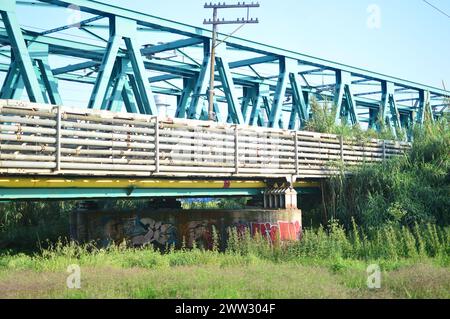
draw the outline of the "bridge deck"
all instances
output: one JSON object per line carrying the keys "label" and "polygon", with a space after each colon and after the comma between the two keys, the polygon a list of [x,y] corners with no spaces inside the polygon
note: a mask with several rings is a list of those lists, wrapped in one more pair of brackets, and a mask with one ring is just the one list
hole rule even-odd
{"label": "bridge deck", "polygon": [[0,100],[0,176],[14,175],[37,176],[73,176],[77,177],[100,176],[152,177],[159,178],[218,178],[263,179],[294,177],[299,179],[328,177],[338,172],[342,166],[347,168],[364,163],[379,162],[401,154],[410,147],[409,143],[375,140],[345,140],[335,135],[291,131],[223,124],[201,121],[162,119],[152,116],[76,109],[8,100]]}

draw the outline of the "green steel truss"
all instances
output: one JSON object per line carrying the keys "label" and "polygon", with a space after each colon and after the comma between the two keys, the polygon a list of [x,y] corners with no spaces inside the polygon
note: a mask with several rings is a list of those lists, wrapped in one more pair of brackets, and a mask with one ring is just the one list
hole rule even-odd
{"label": "green steel truss", "polygon": [[[55,27],[42,32],[30,30],[19,24],[20,12],[26,1],[2,0],[0,6],[2,25],[0,29],[0,71],[5,73],[0,95],[2,99],[28,99],[33,102],[71,105],[63,99],[71,94],[64,93],[63,82],[78,83],[83,90],[90,86],[91,93],[82,106],[94,109],[157,115],[158,109],[154,94],[170,96],[175,107],[168,116],[180,118],[207,119],[207,97],[209,79],[211,31],[95,1],[81,0],[35,0],[33,10],[57,10],[63,8],[78,8],[84,16],[79,23]],[[234,37],[222,35],[218,39],[224,43],[219,46],[216,59],[215,90],[215,109],[218,121],[231,123],[287,129],[301,129],[313,114],[309,105],[311,100],[328,101],[337,108],[336,121],[378,129],[385,123],[397,132],[410,128],[413,123],[422,124],[426,119],[434,120],[448,111],[447,103],[450,92],[420,84]],[[65,32],[81,32],[89,40],[75,40]],[[66,66],[51,67],[55,58]],[[155,43],[151,40],[157,36],[169,39]]]}

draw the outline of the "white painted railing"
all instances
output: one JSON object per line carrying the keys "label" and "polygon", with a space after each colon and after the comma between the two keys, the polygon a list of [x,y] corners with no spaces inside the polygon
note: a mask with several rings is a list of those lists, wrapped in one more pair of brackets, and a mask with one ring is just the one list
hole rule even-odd
{"label": "white painted railing", "polygon": [[317,178],[328,177],[339,170],[335,163],[342,163],[347,167],[369,162],[379,162],[402,154],[410,147],[409,143],[375,140],[366,141],[344,140],[336,135],[278,130],[187,120],[160,120],[156,117],[104,111],[95,111],[30,103],[20,101],[0,100],[0,175],[25,175],[110,176],[226,177],[272,178],[291,176],[302,178]]}

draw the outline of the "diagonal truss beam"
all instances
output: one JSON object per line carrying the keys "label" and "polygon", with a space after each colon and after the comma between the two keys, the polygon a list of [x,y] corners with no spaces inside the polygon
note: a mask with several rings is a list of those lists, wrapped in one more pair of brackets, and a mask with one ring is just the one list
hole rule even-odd
{"label": "diagonal truss beam", "polygon": [[124,40],[127,51],[127,55],[133,71],[133,77],[130,77],[132,90],[139,105],[141,105],[140,111],[144,114],[157,115],[156,105],[150,87],[148,79],[145,76],[145,66],[140,51],[140,47],[137,43],[137,25],[135,21],[115,17],[110,19],[110,37],[102,63],[100,67],[88,107],[94,109],[106,109],[105,103],[112,88],[113,83],[120,80],[121,75],[116,79],[113,78],[113,72],[117,65],[118,55],[122,40]]}
{"label": "diagonal truss beam", "polygon": [[[171,94],[179,96],[177,116],[199,119],[204,115],[204,103],[207,89],[209,62],[198,63],[189,53],[187,63],[171,59],[152,59],[151,54],[188,47],[197,47],[203,43],[204,56],[209,58],[205,49],[210,43],[210,31],[129,10],[97,1],[77,0],[70,1],[56,0],[42,0],[37,2],[48,3],[48,7],[78,5],[81,11],[96,15],[86,21],[107,18],[110,22],[109,26],[96,25],[87,27],[110,28],[110,36],[106,47],[51,37],[34,32],[21,30],[15,19],[14,0],[5,0],[0,3],[0,13],[11,21],[5,23],[6,29],[0,28],[0,45],[12,45],[11,63],[7,67],[8,72],[2,88],[2,96],[21,97],[25,88],[31,100],[53,103],[60,102],[57,79],[83,83],[95,83],[89,104],[92,108],[119,110],[124,103],[127,110],[148,114],[157,114],[150,83],[159,94]],[[235,123],[250,123],[282,128],[301,128],[309,117],[308,101],[310,96],[334,98],[338,108],[338,119],[353,124],[369,121],[369,126],[375,126],[377,117],[387,114],[393,127],[405,127],[414,120],[419,123],[425,119],[427,112],[432,112],[438,101],[430,99],[434,104],[424,102],[427,94],[442,99],[450,95],[447,91],[312,57],[229,36],[223,44],[230,50],[243,51],[244,60],[227,63],[225,54],[217,58],[218,71],[214,79],[222,84],[216,87],[225,95],[217,98],[218,103],[226,103],[228,107],[229,121]],[[144,48],[137,43],[138,30],[157,30],[184,36],[184,39]],[[36,43],[48,45],[48,54],[80,58],[89,61],[52,70],[46,58],[39,59],[39,49],[32,49]],[[305,75],[319,74],[332,76],[336,72],[336,84],[327,84],[321,87],[310,86]],[[387,89],[378,92],[359,94],[360,85],[384,85],[388,83],[399,89],[389,94]],[[279,63],[279,70],[269,75],[262,76],[255,65]],[[417,105],[399,104],[408,100],[394,98],[394,93],[399,93],[416,94]],[[148,77],[145,70],[160,71],[163,75]],[[160,87],[153,83],[164,81],[175,88]],[[91,69],[87,75],[69,74],[84,69]],[[261,94],[261,87],[268,86],[268,94]],[[66,26],[48,31],[54,32],[73,26]],[[216,103],[215,107],[218,113],[223,108]],[[243,72],[237,68],[250,68]],[[183,81],[183,90],[178,89]],[[364,110],[357,113],[357,107]],[[307,87],[300,86],[304,81]]]}
{"label": "diagonal truss beam", "polygon": [[41,91],[39,82],[35,72],[34,67],[18,22],[15,11],[15,0],[3,0],[0,4],[0,13],[8,35],[11,44],[11,48],[13,53],[17,68],[21,74],[29,97],[30,101],[35,102],[42,103],[45,101]]}
{"label": "diagonal truss beam", "polygon": [[336,71],[336,90],[334,103],[334,107],[336,107],[336,122],[343,121],[352,125],[359,125],[359,120],[356,108],[356,104],[352,90],[352,82],[350,73],[338,70],[340,71]]}

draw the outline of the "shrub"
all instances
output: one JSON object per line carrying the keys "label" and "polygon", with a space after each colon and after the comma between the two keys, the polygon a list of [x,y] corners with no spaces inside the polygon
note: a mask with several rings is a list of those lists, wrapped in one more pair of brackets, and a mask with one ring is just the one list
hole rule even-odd
{"label": "shrub", "polygon": [[422,224],[433,223],[440,225],[450,225],[450,200],[449,191],[450,159],[449,155],[450,145],[450,132],[448,122],[444,119],[433,124],[427,124],[420,128],[414,128],[414,140],[412,149],[404,156],[389,160],[382,164],[365,165],[354,170],[350,177],[342,175],[336,176],[329,181],[326,186],[327,200],[327,208],[331,215],[341,220],[347,228],[351,226],[351,219],[355,218],[357,224],[366,227],[375,227],[389,223],[412,226],[416,223]]}

